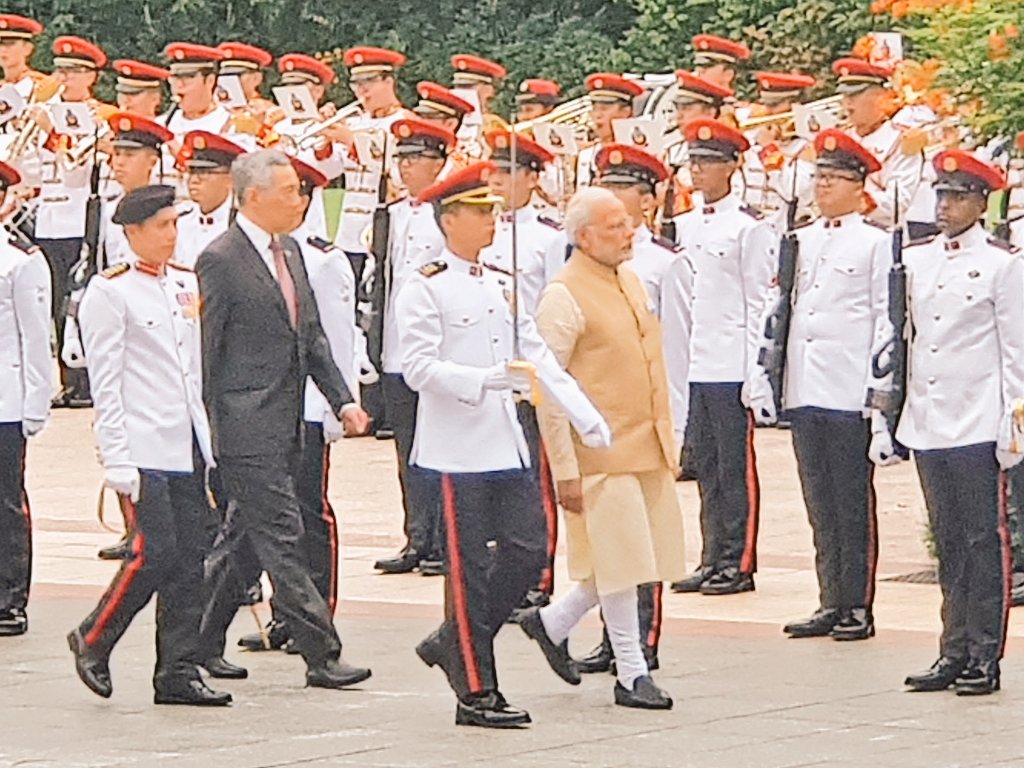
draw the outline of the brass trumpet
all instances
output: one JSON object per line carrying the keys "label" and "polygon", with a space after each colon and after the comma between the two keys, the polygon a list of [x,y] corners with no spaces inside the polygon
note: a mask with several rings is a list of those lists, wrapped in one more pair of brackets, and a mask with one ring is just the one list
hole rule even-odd
{"label": "brass trumpet", "polygon": [[8,143],[3,153],[3,160],[9,163],[17,161],[25,155],[37,144],[41,129],[40,125],[28,112],[32,107],[48,101],[57,96],[63,91],[63,87],[55,78],[48,76],[44,76],[36,80],[31,96],[26,106],[26,114],[20,118],[23,122],[13,139]]}
{"label": "brass trumpet", "polygon": [[592,127],[590,118],[591,102],[589,96],[581,96],[563,103],[554,108],[551,112],[534,119],[516,122],[513,126],[513,130],[517,132],[530,132],[536,124],[567,124],[573,126],[578,138],[586,139]]}
{"label": "brass trumpet", "polygon": [[360,113],[362,108],[358,101],[354,101],[338,111],[335,115],[315,123],[298,136],[294,137],[294,143],[297,150],[314,149],[320,141],[323,132],[334,125],[347,121]]}
{"label": "brass trumpet", "polygon": [[[738,129],[743,132],[769,126],[777,125],[784,129],[795,122],[795,113],[793,110],[781,113],[748,118],[738,122]],[[807,108],[816,111],[821,111],[836,115],[838,117],[842,117],[842,94],[837,94],[802,105]]]}

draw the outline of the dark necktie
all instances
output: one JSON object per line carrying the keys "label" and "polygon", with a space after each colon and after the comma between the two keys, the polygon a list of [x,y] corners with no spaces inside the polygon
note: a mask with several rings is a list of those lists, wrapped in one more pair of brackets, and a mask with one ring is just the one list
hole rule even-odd
{"label": "dark necktie", "polygon": [[284,249],[278,239],[272,239],[270,246],[273,257],[279,285],[287,307],[290,320],[293,328],[297,327],[298,319],[298,310],[297,297],[294,283],[286,263]]}

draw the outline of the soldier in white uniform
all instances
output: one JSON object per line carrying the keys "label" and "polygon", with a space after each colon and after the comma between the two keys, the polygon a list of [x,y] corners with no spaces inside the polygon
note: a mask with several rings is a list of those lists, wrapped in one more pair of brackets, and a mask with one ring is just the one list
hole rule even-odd
{"label": "soldier in white uniform", "polygon": [[154,678],[154,703],[221,706],[231,703],[231,694],[213,692],[203,682],[195,663],[201,611],[200,594],[203,579],[202,514],[207,504],[204,488],[204,468],[212,464],[210,429],[202,397],[199,297],[196,275],[170,263],[176,235],[175,192],[170,186],[148,186],[129,193],[120,203],[113,222],[124,226],[136,259],[133,266],[123,263],[110,268],[88,285],[80,317],[95,390],[96,410],[95,429],[106,487],[115,492],[131,523],[130,556],[123,564],[95,609],[68,637],[79,677],[90,690],[107,699],[113,693],[108,657],[136,614],[157,594],[157,660]]}
{"label": "soldier in white uniform", "polygon": [[[4,230],[0,248],[0,369],[3,373],[0,383],[0,548],[0,636],[22,635],[28,630],[27,607],[32,557],[30,508],[24,482],[26,441],[42,429],[48,417],[53,388],[50,350],[51,280],[46,260],[38,248],[26,249]],[[0,204],[8,187],[21,182],[17,170],[0,162]]]}
{"label": "soldier in white uniform", "polygon": [[1005,642],[1011,558],[1006,513],[1006,471],[1024,459],[1024,320],[1024,264],[1016,248],[989,237],[981,225],[990,192],[1004,187],[1001,173],[966,152],[951,149],[935,157],[937,204],[936,219],[943,232],[936,239],[905,250],[909,289],[909,322],[915,330],[910,342],[907,395],[895,437],[913,451],[936,544],[943,601],[940,657],[928,671],[907,677],[906,684],[912,691],[936,691],[955,685],[957,695],[989,694],[1000,689],[1000,664]]}
{"label": "soldier in white uniform", "polygon": [[[494,235],[493,208],[500,199],[486,186],[491,163],[477,163],[424,190],[419,199],[433,205],[447,243],[439,259],[423,267],[402,289],[397,306],[404,377],[420,395],[412,463],[441,474],[448,553],[446,621],[416,649],[424,663],[441,666],[458,697],[456,724],[490,727],[514,727],[530,723],[529,713],[510,706],[498,690],[493,643],[495,635],[530,587],[536,585],[545,561],[545,528],[531,472],[529,450],[516,413],[513,390],[543,386],[543,396],[562,406],[585,442],[596,446],[609,444],[608,426],[546,347],[527,313],[513,313],[513,282],[509,276],[479,264],[480,251],[490,243]],[[521,349],[513,349],[516,335]]]}
{"label": "soldier in white uniform", "polygon": [[[429,81],[422,81],[417,84],[418,104],[411,110],[423,121],[436,125],[458,136],[466,116],[475,111],[474,105],[459,96],[450,89]],[[438,177],[443,179],[449,174],[465,167],[483,154],[480,138],[475,136],[470,144],[460,140],[457,146],[449,152],[445,165]]]}
{"label": "soldier in white uniform", "polygon": [[436,221],[433,206],[418,201],[417,196],[439,179],[457,142],[455,134],[435,124],[418,120],[399,120],[390,128],[395,138],[399,172],[409,196],[389,205],[388,263],[384,273],[383,307],[374,307],[374,312],[383,312],[380,355],[383,393],[390,426],[394,432],[399,482],[402,494],[406,543],[397,555],[375,561],[374,568],[385,573],[407,573],[417,569],[424,575],[442,575],[444,567],[444,546],[441,516],[440,486],[435,475],[410,465],[409,460],[415,437],[418,394],[407,385],[402,372],[396,301],[402,288],[419,269],[438,258],[444,246],[444,239]]}
{"label": "soldier in white uniform", "polygon": [[117,107],[122,111],[150,119],[154,119],[158,116],[163,98],[163,84],[170,76],[170,70],[144,62],[126,59],[113,61],[111,67],[116,74]]}
{"label": "soldier in white uniform", "polygon": [[[888,84],[893,73],[890,69],[861,60],[846,58],[834,62],[833,70],[837,77],[837,91],[843,95],[843,109],[851,125],[850,135],[874,154],[882,169],[870,176],[865,189],[873,207],[867,213],[868,218],[886,226],[907,224],[910,207],[920,189],[926,163],[922,152],[906,145],[904,141],[904,134],[889,117],[886,109],[889,102]],[[908,234],[912,240],[935,233],[934,226],[908,226]],[[897,203],[899,207],[899,222],[895,220]],[[931,222],[915,222],[915,224],[931,224]]]}
{"label": "soldier in white uniform", "polygon": [[[882,382],[873,375],[872,354],[875,339],[884,333],[887,323],[889,270],[892,263],[891,235],[861,215],[865,179],[881,167],[871,152],[840,131],[827,129],[816,137],[815,201],[823,217],[797,230],[799,249],[797,261],[781,401],[792,427],[797,466],[814,540],[820,605],[810,618],[785,625],[784,632],[794,638],[829,636],[837,640],[859,640],[874,636],[873,605],[878,544],[872,460],[880,464],[895,461],[885,419],[880,413],[869,422],[865,408],[870,390],[881,388]],[[773,289],[765,310],[772,311],[780,297],[779,290]],[[881,432],[873,439],[873,427]]]}
{"label": "soldier in white uniform", "polygon": [[613,124],[614,120],[631,118],[634,114],[634,100],[643,94],[643,87],[614,73],[596,73],[586,77],[585,86],[591,105],[591,120],[597,140],[592,144],[581,149],[577,157],[575,173],[575,185],[577,189],[592,184],[597,174],[594,158],[603,145],[615,142]]}
{"label": "soldier in white uniform", "polygon": [[2,84],[12,84],[24,99],[29,100],[38,80],[45,76],[41,73],[32,69],[29,62],[34,52],[34,38],[43,32],[44,26],[34,19],[14,14],[0,14],[0,70],[2,70]]}
{"label": "soldier in white uniform", "polygon": [[672,585],[673,591],[720,595],[753,590],[759,510],[759,486],[753,444],[753,423],[771,423],[776,419],[770,388],[755,366],[761,339],[760,317],[767,290],[777,265],[776,245],[769,227],[753,209],[747,208],[731,190],[732,178],[749,143],[740,132],[715,120],[701,119],[690,122],[684,135],[689,147],[690,168],[696,190],[693,210],[675,219],[679,242],[685,249],[694,269],[690,371],[689,413],[685,442],[687,454],[692,452],[701,499],[702,558],[696,574]]}
{"label": "soldier in white uniform", "polygon": [[227,231],[233,216],[234,202],[230,172],[232,162],[246,152],[243,148],[227,138],[203,131],[195,131],[186,135],[177,162],[185,169],[187,187],[193,204],[179,219],[175,261],[192,269],[204,249],[217,237]]}

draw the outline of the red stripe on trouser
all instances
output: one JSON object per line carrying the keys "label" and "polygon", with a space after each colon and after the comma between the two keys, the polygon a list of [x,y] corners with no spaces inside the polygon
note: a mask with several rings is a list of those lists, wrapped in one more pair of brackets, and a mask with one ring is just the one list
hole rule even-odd
{"label": "red stripe on trouser", "polygon": [[547,551],[548,561],[541,578],[538,588],[542,591],[549,594],[553,591],[553,575],[554,560],[557,543],[557,506],[555,501],[554,486],[549,463],[543,441],[539,447],[539,476],[542,504],[547,526]]}
{"label": "red stripe on trouser", "polygon": [[753,414],[748,411],[748,425],[746,445],[746,474],[745,479],[748,503],[748,513],[744,548],[740,563],[740,571],[744,573],[753,573],[756,569],[756,543],[759,521],[759,485],[756,467],[756,456],[754,448],[754,428],[755,424]]}
{"label": "red stripe on trouser", "polygon": [[455,492],[451,477],[447,475],[442,475],[442,492],[449,560],[449,572],[448,579],[451,590],[460,647],[465,667],[469,692],[474,693],[482,692],[482,687],[467,606],[463,568],[457,525]]}
{"label": "red stripe on trouser", "polygon": [[864,608],[871,608],[873,604],[878,553],[877,530],[877,498],[873,484],[874,465],[870,464],[868,475],[868,491],[867,528],[866,577],[864,600]]}
{"label": "red stripe on trouser", "polygon": [[651,623],[646,642],[646,646],[656,649],[659,643],[662,620],[662,603],[663,585],[660,581],[653,585],[652,592],[652,606]]}
{"label": "red stripe on trouser", "polygon": [[339,546],[337,524],[336,518],[328,499],[328,482],[330,445],[325,443],[323,453],[323,467],[321,489],[322,507],[322,519],[327,527],[330,551],[329,574],[329,593],[327,601],[331,614],[335,614],[338,594],[338,552]]}
{"label": "red stripe on trouser", "polygon": [[1008,488],[1008,477],[1006,471],[999,471],[998,504],[998,533],[1000,540],[1002,552],[1002,570],[1004,590],[1003,599],[1003,615],[1001,631],[1001,640],[998,658],[1002,658],[1004,654],[1009,614],[1011,603],[1012,575],[1012,552],[1008,521],[1008,506],[1007,502]]}
{"label": "red stripe on trouser", "polygon": [[32,542],[32,517],[29,499],[24,481],[25,476],[26,458],[27,453],[25,444],[23,444],[21,460],[21,479],[22,483],[21,496],[21,505],[22,511],[25,521],[25,539],[26,551],[28,559],[28,570],[24,587],[24,592],[26,601],[29,594],[31,582]]}
{"label": "red stripe on trouser", "polygon": [[87,645],[95,644],[118,608],[132,582],[144,564],[144,536],[137,530],[136,509],[129,497],[118,494],[121,509],[133,532],[131,557],[116,578],[108,600],[92,627],[84,638]]}

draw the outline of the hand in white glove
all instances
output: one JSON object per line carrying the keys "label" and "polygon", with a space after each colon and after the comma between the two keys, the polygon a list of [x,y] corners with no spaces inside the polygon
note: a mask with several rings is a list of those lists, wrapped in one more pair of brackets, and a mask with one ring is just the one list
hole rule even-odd
{"label": "hand in white glove", "polygon": [[887,466],[899,463],[903,459],[896,451],[892,437],[887,428],[872,433],[868,451],[868,457],[871,462],[877,466]]}
{"label": "hand in white glove", "polygon": [[751,410],[756,423],[761,426],[769,426],[774,424],[779,420],[771,387],[766,376],[759,375],[744,383],[741,389],[741,401],[743,405]]}
{"label": "hand in white glove", "polygon": [[483,385],[485,390],[501,391],[506,390],[515,390],[520,392],[527,393],[531,390],[531,382],[529,374],[519,369],[512,369],[505,363],[501,363],[489,369]]}
{"label": "hand in white glove", "polygon": [[106,469],[104,479],[104,485],[119,494],[127,496],[134,502],[138,501],[140,490],[140,475],[138,469],[133,467],[114,467]]}
{"label": "hand in white glove", "polygon": [[1024,458],[1024,453],[1015,453],[1010,451],[997,448],[995,452],[997,460],[1002,470],[1007,471],[1018,465]]}
{"label": "hand in white glove", "polygon": [[380,375],[370,360],[367,355],[361,355],[356,357],[355,363],[358,371],[357,378],[359,383],[365,386],[371,385],[377,383],[380,379]]}
{"label": "hand in white glove", "polygon": [[45,426],[45,420],[25,419],[22,420],[22,428],[23,436],[27,439],[32,437],[39,433]]}
{"label": "hand in white glove", "polygon": [[602,420],[579,436],[583,445],[588,448],[609,448],[612,442],[612,435],[609,425],[603,420]]}
{"label": "hand in white glove", "polygon": [[345,437],[344,428],[340,421],[335,414],[328,411],[324,416],[322,424],[323,426],[323,436],[326,443],[333,443]]}
{"label": "hand in white glove", "polygon": [[69,317],[66,320],[65,333],[61,350],[61,358],[67,367],[77,369],[86,367],[84,350],[81,342],[79,330],[76,319]]}

